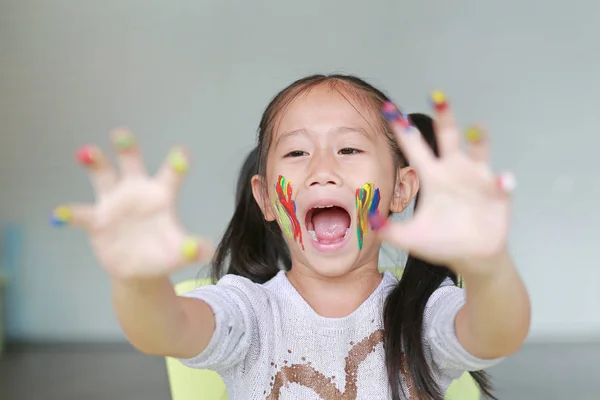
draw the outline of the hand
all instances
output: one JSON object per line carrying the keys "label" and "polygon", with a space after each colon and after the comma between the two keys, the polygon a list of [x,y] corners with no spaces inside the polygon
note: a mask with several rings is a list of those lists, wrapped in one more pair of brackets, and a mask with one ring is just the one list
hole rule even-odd
{"label": "hand", "polygon": [[57,225],[69,224],[84,229],[88,235],[95,253],[104,269],[113,277],[119,279],[143,279],[167,276],[175,270],[191,262],[204,260],[211,255],[211,247],[207,241],[189,236],[184,230],[178,220],[175,208],[176,193],[181,181],[181,177],[188,167],[187,155],[180,149],[173,149],[168,159],[153,178],[148,176],[144,168],[141,153],[132,134],[126,130],[120,129],[113,132],[112,139],[117,151],[121,172],[120,179],[105,155],[97,147],[88,146],[81,149],[78,154],[79,161],[88,168],[97,198],[95,204],[76,204],[55,208],[51,222]]}
{"label": "hand", "polygon": [[489,167],[489,144],[482,128],[471,128],[467,133],[466,151],[461,148],[461,136],[456,122],[443,94],[438,92],[433,97],[436,112],[435,119],[435,132],[439,153],[438,159],[415,127],[409,126],[407,120],[398,112],[387,113],[401,149],[419,175],[420,181],[419,204],[412,219],[406,222],[389,222],[378,231],[387,242],[431,263],[448,266],[485,264],[490,266],[495,263],[478,263],[477,260],[490,260],[505,252],[509,225],[510,203],[509,193],[514,185],[514,179],[508,174],[496,177]]}

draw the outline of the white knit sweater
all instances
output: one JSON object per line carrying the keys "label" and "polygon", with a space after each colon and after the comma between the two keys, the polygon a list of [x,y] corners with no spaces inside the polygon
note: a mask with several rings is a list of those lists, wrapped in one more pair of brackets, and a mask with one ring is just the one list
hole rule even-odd
{"label": "white knit sweater", "polygon": [[[289,282],[282,270],[266,284],[256,284],[247,279],[231,275],[224,276],[216,285],[200,287],[183,296],[199,298],[209,304],[215,314],[216,328],[211,341],[203,352],[195,357],[180,360],[189,367],[215,370],[224,379],[230,400],[278,399],[373,400],[390,398],[382,339],[383,330],[382,317],[385,298],[398,281],[390,271],[385,272],[382,282],[365,302],[351,314],[342,318],[326,318],[319,315],[310,307]],[[496,364],[501,359],[483,360],[472,356],[458,342],[454,327],[455,316],[465,301],[464,291],[447,279],[431,296],[425,309],[423,338],[427,355],[436,367],[436,377],[443,390],[466,371],[480,370]]]}

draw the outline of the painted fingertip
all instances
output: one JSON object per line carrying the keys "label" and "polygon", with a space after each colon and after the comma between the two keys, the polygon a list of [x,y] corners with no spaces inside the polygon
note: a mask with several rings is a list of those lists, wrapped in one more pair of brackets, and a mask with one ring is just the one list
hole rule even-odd
{"label": "painted fingertip", "polygon": [[77,151],[76,155],[76,159],[79,164],[86,166],[94,166],[99,162],[101,155],[100,151],[94,146],[90,145],[87,145],[82,147]]}
{"label": "painted fingertip", "polygon": [[52,226],[57,227],[61,227],[69,224],[72,218],[72,214],[70,209],[65,206],[59,206],[54,209],[50,217],[49,221]]}
{"label": "painted fingertip", "polygon": [[114,146],[120,151],[126,151],[132,149],[135,145],[135,139],[133,135],[129,130],[123,129],[119,129],[113,133],[112,140]]}
{"label": "painted fingertip", "polygon": [[497,185],[499,189],[507,193],[511,193],[515,190],[517,186],[517,182],[516,177],[513,173],[509,172],[504,172],[497,177]]}
{"label": "painted fingertip", "polygon": [[200,247],[200,239],[196,237],[187,237],[182,245],[181,250],[183,256],[186,261],[190,262],[194,261],[198,258]]}
{"label": "painted fingertip", "polygon": [[171,166],[177,173],[182,174],[186,172],[189,168],[189,164],[188,159],[184,151],[180,148],[176,148],[170,151],[169,158],[169,163]]}
{"label": "painted fingertip", "polygon": [[388,220],[384,217],[376,213],[373,213],[368,216],[369,222],[370,225],[372,230],[376,231],[381,229],[382,228],[387,224]]}
{"label": "painted fingertip", "polygon": [[470,126],[465,130],[464,134],[467,141],[471,143],[478,143],[482,141],[484,136],[483,134],[483,130],[480,128],[476,126]]}
{"label": "painted fingertip", "polygon": [[397,124],[401,126],[404,130],[408,130],[411,126],[409,121],[407,117],[398,109],[394,103],[388,101],[384,103],[381,109],[383,116],[387,119],[390,124]]}
{"label": "painted fingertip", "polygon": [[448,107],[448,102],[445,93],[439,90],[433,90],[430,96],[430,99],[432,106],[435,110],[435,111],[440,112],[445,111]]}

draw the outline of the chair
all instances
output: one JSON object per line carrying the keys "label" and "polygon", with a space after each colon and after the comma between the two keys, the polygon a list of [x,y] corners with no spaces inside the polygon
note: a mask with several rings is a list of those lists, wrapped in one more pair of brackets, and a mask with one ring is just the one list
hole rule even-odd
{"label": "chair", "polygon": [[[225,386],[219,375],[213,371],[188,368],[175,359],[171,358],[166,358],[166,364],[172,398],[172,400],[228,400]],[[480,400],[480,391],[477,385],[468,372],[453,382],[445,394],[445,400]],[[198,287],[210,284],[210,279],[200,279],[198,280],[187,280],[175,285],[175,289],[178,294],[186,293]],[[401,269],[390,269],[397,277],[401,276]]]}

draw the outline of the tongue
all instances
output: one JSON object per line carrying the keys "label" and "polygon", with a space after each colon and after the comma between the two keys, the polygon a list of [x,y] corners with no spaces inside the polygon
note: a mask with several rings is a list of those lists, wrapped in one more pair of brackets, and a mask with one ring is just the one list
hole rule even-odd
{"label": "tongue", "polygon": [[350,224],[350,217],[346,211],[338,209],[333,209],[329,210],[325,210],[316,212],[312,219],[315,233],[319,241],[333,241],[343,238]]}

